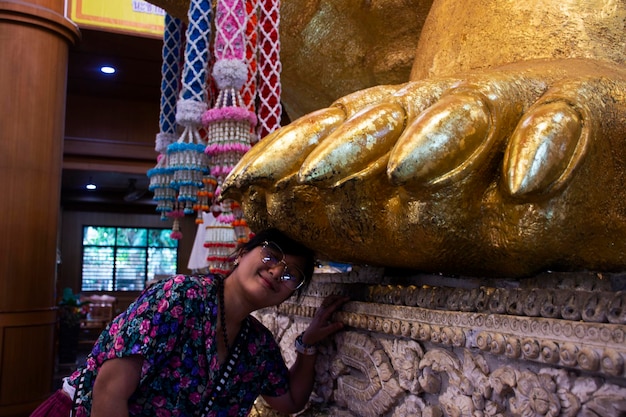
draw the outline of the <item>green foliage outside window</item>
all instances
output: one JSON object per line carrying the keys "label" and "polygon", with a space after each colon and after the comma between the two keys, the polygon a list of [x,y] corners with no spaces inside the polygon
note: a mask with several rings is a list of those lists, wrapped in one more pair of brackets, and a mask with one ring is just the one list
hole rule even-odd
{"label": "green foliage outside window", "polygon": [[148,281],[163,275],[171,275],[176,273],[178,241],[170,238],[171,229],[83,226],[82,291],[136,291],[144,289]]}

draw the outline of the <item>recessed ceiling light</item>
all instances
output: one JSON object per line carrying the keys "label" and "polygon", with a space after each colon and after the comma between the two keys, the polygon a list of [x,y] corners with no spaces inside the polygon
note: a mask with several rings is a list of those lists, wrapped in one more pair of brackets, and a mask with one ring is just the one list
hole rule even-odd
{"label": "recessed ceiling light", "polygon": [[116,70],[114,67],[110,66],[102,66],[100,69],[101,72],[107,74],[112,74],[116,72]]}
{"label": "recessed ceiling light", "polygon": [[88,190],[94,190],[98,187],[93,183],[91,176],[88,183],[85,187]]}

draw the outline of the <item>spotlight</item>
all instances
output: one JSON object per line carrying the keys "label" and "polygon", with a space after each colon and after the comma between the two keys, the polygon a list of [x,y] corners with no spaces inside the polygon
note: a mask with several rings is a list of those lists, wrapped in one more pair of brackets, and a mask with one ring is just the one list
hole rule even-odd
{"label": "spotlight", "polygon": [[88,190],[94,190],[98,187],[93,183],[91,176],[89,180],[89,181],[85,188]]}
{"label": "spotlight", "polygon": [[110,66],[102,66],[100,69],[101,72],[105,74],[113,74],[117,71],[116,70],[114,67]]}

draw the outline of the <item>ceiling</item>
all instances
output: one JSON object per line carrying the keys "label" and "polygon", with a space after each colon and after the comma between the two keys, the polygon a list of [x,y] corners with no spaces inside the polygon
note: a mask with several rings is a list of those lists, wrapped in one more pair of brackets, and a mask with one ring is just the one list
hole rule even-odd
{"label": "ceiling", "polygon": [[[69,55],[67,89],[68,95],[77,95],[126,100],[142,100],[159,102],[160,96],[162,40],[153,38],[133,36],[95,30],[81,29],[81,40],[70,49]],[[67,209],[89,210],[96,203],[99,210],[125,211],[154,213],[155,205],[150,192],[145,192],[140,199],[123,199],[130,191],[131,181],[137,190],[147,190],[150,181],[145,173],[134,173],[124,169],[110,171],[99,169],[68,169],[66,163],[62,175],[61,204]],[[104,64],[110,64],[118,68],[114,77],[104,75],[98,69]],[[85,190],[85,186],[91,179],[99,188],[94,191]],[[137,160],[146,159],[144,155],[136,155]],[[66,158],[69,146],[66,139]],[[114,168],[116,161],[109,161]]]}
{"label": "ceiling", "polygon": [[[62,194],[61,199],[63,205],[78,209],[88,209],[91,204],[96,204],[106,210],[113,210],[135,205],[134,211],[148,211],[153,212],[156,204],[152,199],[152,193],[147,190],[149,178],[145,175],[107,171],[91,171],[64,169],[62,176]],[[95,190],[85,189],[88,182],[98,185]]]}
{"label": "ceiling", "polygon": [[[160,96],[162,40],[158,38],[134,36],[124,34],[95,30],[81,29],[81,40],[70,49],[68,71],[68,93],[76,93],[110,97],[159,100]],[[104,64],[110,64],[118,68],[118,72],[112,78],[101,73],[97,70]]]}

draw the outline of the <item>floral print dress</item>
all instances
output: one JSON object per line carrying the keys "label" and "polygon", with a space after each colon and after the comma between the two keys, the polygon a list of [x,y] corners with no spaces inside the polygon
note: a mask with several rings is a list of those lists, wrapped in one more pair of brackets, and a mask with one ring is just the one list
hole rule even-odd
{"label": "floral print dress", "polygon": [[250,315],[247,319],[248,331],[245,339],[241,331],[234,343],[242,343],[240,356],[221,395],[213,391],[217,378],[221,374],[217,354],[216,332],[217,316],[217,279],[212,276],[189,276],[179,275],[147,288],[126,311],[115,318],[98,339],[84,366],[72,374],[68,382],[77,389],[77,417],[89,416],[91,407],[91,391],[100,366],[108,359],[140,354],[144,359],[139,387],[129,400],[129,415],[134,416],[168,417],[179,416],[202,416],[210,395],[215,399],[207,417],[236,416],[247,416],[257,395],[278,396],[288,393],[288,372],[278,346],[269,330]]}

